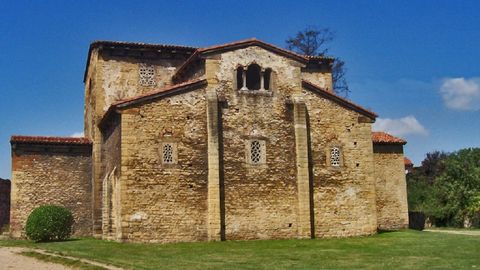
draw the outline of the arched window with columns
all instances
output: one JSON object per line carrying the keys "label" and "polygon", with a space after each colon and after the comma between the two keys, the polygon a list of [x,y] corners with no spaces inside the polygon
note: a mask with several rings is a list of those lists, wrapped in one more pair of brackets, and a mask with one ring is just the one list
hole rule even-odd
{"label": "arched window with columns", "polygon": [[237,89],[242,91],[246,91],[248,90],[253,91],[258,90],[263,91],[270,90],[271,86],[271,75],[272,71],[270,68],[264,69],[257,64],[254,63],[247,66],[248,67],[239,66],[236,71]]}

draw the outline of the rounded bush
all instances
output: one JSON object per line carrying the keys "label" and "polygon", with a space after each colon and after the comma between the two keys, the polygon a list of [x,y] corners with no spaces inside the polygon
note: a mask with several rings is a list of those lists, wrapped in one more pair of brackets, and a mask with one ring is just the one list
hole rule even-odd
{"label": "rounded bush", "polygon": [[64,207],[52,205],[43,205],[33,210],[27,219],[26,228],[26,234],[29,239],[39,242],[39,241],[43,241],[64,240],[69,238],[72,232],[72,226],[74,221],[72,213]]}

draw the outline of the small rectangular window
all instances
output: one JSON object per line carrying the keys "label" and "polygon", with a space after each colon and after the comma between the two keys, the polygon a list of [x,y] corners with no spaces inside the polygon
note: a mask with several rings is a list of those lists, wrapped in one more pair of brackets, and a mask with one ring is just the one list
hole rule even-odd
{"label": "small rectangular window", "polygon": [[177,160],[176,155],[177,157],[176,152],[177,148],[175,143],[163,143],[162,146],[162,153],[161,151],[162,157],[162,163],[165,164],[176,164]]}
{"label": "small rectangular window", "polygon": [[330,151],[330,163],[332,167],[340,167],[341,165],[341,153],[340,148],[336,147],[332,147]]}
{"label": "small rectangular window", "polygon": [[251,163],[256,164],[260,163],[262,155],[262,151],[260,143],[258,140],[252,140],[250,146],[250,155]]}
{"label": "small rectangular window", "polygon": [[249,140],[246,146],[247,156],[247,163],[256,165],[259,164],[264,164],[266,161],[266,156],[265,141],[263,140],[259,140],[253,139],[255,140]]}

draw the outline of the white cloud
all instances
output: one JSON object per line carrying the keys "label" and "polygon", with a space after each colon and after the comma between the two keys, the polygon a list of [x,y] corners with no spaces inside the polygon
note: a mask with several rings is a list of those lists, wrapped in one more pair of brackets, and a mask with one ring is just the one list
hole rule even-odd
{"label": "white cloud", "polygon": [[71,133],[70,137],[84,137],[84,132],[76,132],[72,134]]}
{"label": "white cloud", "polygon": [[444,79],[440,88],[440,92],[446,107],[455,110],[480,110],[480,78],[464,79],[466,78],[447,78]]}
{"label": "white cloud", "polygon": [[402,137],[408,135],[417,135],[428,136],[428,131],[418,121],[414,116],[410,115],[402,118],[397,119],[383,118],[377,118],[376,122],[373,125],[372,129],[375,131],[383,131],[393,135]]}

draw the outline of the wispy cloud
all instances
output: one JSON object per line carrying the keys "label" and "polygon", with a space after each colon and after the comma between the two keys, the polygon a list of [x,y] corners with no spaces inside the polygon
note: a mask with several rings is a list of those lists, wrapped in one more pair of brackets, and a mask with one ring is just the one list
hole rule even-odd
{"label": "wispy cloud", "polygon": [[72,134],[71,133],[70,137],[84,137],[84,132],[76,132]]}
{"label": "wispy cloud", "polygon": [[473,78],[469,79],[461,78],[447,78],[443,80],[440,89],[440,93],[447,108],[455,110],[480,110],[480,78]]}
{"label": "wispy cloud", "polygon": [[378,118],[372,127],[374,131],[384,131],[390,134],[398,136],[403,137],[407,135],[418,135],[427,136],[428,132],[426,129],[414,116],[410,115],[402,118],[397,119],[383,118]]}

